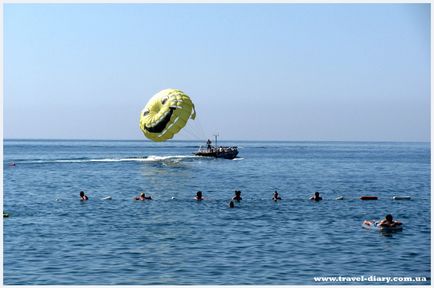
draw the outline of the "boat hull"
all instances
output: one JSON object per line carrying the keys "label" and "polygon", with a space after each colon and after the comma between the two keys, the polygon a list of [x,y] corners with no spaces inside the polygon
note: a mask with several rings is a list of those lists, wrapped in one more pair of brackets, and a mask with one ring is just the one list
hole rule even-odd
{"label": "boat hull", "polygon": [[197,156],[210,157],[227,159],[234,159],[238,155],[238,151],[236,150],[232,151],[226,151],[222,152],[216,151],[200,151],[193,154]]}

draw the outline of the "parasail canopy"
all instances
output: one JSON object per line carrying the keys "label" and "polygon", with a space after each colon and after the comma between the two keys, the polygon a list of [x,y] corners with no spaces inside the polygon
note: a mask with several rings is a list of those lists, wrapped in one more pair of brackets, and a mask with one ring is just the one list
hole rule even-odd
{"label": "parasail canopy", "polygon": [[196,116],[194,105],[189,96],[180,90],[176,89],[165,89],[154,95],[148,102],[141,112],[140,117],[140,128],[146,137],[154,141],[160,142],[170,139],[184,127],[190,118],[194,120]]}

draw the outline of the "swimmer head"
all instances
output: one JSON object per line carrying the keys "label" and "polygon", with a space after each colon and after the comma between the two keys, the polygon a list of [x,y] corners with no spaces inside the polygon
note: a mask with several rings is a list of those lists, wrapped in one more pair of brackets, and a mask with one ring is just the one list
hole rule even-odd
{"label": "swimmer head", "polygon": [[390,214],[389,214],[385,216],[386,220],[390,222],[394,221],[393,220],[393,216]]}

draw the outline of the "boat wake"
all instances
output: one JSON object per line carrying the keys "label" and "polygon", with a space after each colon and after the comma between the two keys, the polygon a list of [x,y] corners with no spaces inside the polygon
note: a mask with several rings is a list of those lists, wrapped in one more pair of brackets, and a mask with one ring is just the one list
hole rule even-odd
{"label": "boat wake", "polygon": [[45,159],[23,160],[17,160],[13,162],[17,165],[22,164],[38,164],[61,163],[98,163],[121,162],[179,162],[184,160],[188,160],[192,159],[199,158],[198,156],[182,155],[173,155],[167,156],[149,155],[151,156],[139,157],[113,158],[97,158],[93,159],[87,158],[63,159]]}

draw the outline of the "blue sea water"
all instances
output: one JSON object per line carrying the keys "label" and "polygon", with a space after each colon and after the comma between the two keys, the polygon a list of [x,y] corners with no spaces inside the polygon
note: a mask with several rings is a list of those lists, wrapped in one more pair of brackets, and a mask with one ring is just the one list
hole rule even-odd
{"label": "blue sea water", "polygon": [[[234,160],[212,159],[191,156],[200,143],[176,141],[157,143],[142,141],[56,141],[4,140],[4,210],[11,215],[3,220],[4,238],[4,285],[59,285],[76,284],[91,285],[214,284],[218,285],[247,284],[337,284],[314,281],[314,277],[329,276],[426,277],[427,281],[416,284],[430,284],[430,231],[430,143],[306,142],[228,142],[223,144],[239,146],[239,158]],[[362,229],[362,220],[383,218],[388,212],[405,224],[403,231],[390,234]],[[235,190],[241,190],[243,199],[233,210],[227,207]],[[134,201],[133,197],[143,191],[152,196],[152,201]],[[325,200],[316,203],[307,199],[317,190]],[[193,198],[197,190],[202,190],[206,200],[197,203]],[[379,196],[378,201],[362,201],[357,198],[363,195]],[[82,203],[78,197],[82,189],[91,199]],[[410,201],[391,200],[396,195],[412,196]],[[271,201],[274,190],[280,191],[282,201]],[[387,284],[383,282],[341,282],[340,284]],[[338,196],[345,196],[343,201],[334,200]],[[390,284],[415,284],[411,281]],[[113,200],[100,200],[111,195]]]}

